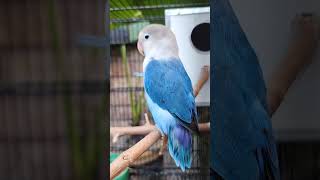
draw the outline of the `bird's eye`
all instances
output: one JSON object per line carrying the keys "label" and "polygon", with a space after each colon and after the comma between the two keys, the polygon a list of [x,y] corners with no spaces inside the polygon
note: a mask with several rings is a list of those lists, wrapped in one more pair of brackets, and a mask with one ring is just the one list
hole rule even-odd
{"label": "bird's eye", "polygon": [[144,38],[147,39],[149,39],[150,35],[149,34],[145,34]]}

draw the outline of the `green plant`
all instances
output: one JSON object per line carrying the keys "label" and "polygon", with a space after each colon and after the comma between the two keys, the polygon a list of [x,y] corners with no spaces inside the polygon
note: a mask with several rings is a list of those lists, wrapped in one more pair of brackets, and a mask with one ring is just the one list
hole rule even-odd
{"label": "green plant", "polygon": [[[130,104],[132,119],[132,125],[134,125],[135,126],[139,124],[141,117],[142,112],[144,105],[144,93],[139,94],[134,92],[135,91],[130,90],[129,93],[130,100]],[[126,45],[124,44],[122,45],[121,46],[121,52],[122,62],[124,66],[124,70],[127,83],[129,88],[133,87],[132,86],[131,78],[131,74],[128,61],[127,58],[126,49]]]}

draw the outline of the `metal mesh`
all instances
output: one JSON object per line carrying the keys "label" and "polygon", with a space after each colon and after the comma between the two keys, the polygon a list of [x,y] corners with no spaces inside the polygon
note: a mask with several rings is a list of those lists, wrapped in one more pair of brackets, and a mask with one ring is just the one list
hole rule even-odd
{"label": "metal mesh", "polygon": [[[209,1],[172,1],[168,0],[144,1],[121,1],[116,0],[110,1],[111,43],[110,83],[110,126],[130,126],[133,124],[132,109],[130,97],[130,92],[136,97],[144,99],[144,96],[139,97],[143,91],[143,85],[142,78],[134,75],[135,72],[142,72],[143,57],[138,52],[136,46],[138,32],[146,25],[152,23],[159,23],[164,24],[164,9],[171,8],[196,7],[209,5]],[[139,165],[130,167],[130,179],[209,179],[209,135],[202,135],[198,137],[194,136],[193,161],[192,168],[186,172],[182,172],[175,164],[167,151],[163,156],[155,158],[153,155],[157,153],[161,145],[161,140],[151,147],[151,155],[138,160]],[[115,143],[110,143],[110,153],[119,153],[127,149],[133,145],[144,136],[123,136]],[[204,108],[198,108],[198,112],[200,117],[200,122],[209,122],[209,107]],[[145,102],[139,116],[139,124],[144,124],[144,120],[143,113],[148,112]],[[127,63],[123,61],[123,54],[121,52],[125,46]],[[126,68],[130,70],[126,75]],[[132,83],[128,83],[128,77]]]}

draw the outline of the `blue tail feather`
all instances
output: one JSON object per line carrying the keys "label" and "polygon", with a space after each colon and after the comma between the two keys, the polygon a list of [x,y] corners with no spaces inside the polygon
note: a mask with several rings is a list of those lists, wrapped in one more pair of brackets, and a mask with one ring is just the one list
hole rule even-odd
{"label": "blue tail feather", "polygon": [[265,171],[264,161],[264,157],[262,156],[265,156],[261,153],[263,153],[261,148],[258,148],[256,152],[257,159],[258,163],[260,178],[261,180],[265,179],[262,177],[265,177],[264,171]]}
{"label": "blue tail feather", "polygon": [[171,156],[174,160],[178,168],[179,166],[183,172],[186,168],[190,168],[191,167],[192,159],[192,133],[187,129],[181,125],[177,123],[169,129],[168,138],[168,146],[169,152]]}

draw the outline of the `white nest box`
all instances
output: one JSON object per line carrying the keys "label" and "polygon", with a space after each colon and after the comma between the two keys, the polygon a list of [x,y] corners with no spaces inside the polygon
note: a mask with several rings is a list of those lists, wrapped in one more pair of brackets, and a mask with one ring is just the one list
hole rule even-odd
{"label": "white nest box", "polygon": [[[204,65],[210,65],[210,7],[201,7],[199,8],[191,8],[169,9],[165,10],[165,21],[166,25],[173,31],[176,37],[179,49],[179,55],[182,62],[192,82],[193,86],[197,83],[201,70]],[[202,88],[196,98],[196,102],[197,106],[210,106],[210,78]]]}

